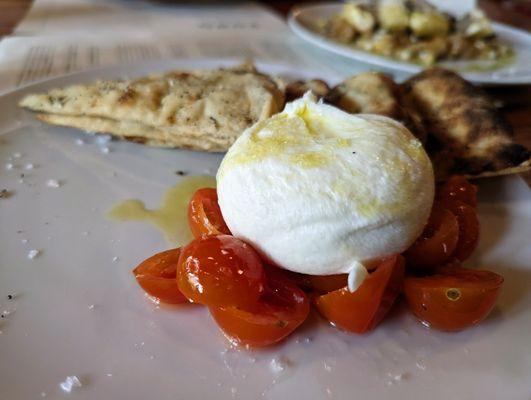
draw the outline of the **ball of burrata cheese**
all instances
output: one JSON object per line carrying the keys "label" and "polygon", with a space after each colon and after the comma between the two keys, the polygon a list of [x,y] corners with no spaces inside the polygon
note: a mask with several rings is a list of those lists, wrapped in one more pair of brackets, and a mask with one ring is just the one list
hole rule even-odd
{"label": "ball of burrata cheese", "polygon": [[221,212],[233,235],[251,244],[269,263],[294,272],[316,275],[350,273],[358,282],[349,282],[353,289],[360,284],[365,275],[363,266],[407,249],[420,234],[428,219],[434,198],[434,176],[431,162],[421,144],[402,124],[389,118],[376,115],[352,115],[332,106],[315,102],[315,97],[308,93],[303,98],[287,104],[283,112],[258,123],[244,131],[226,154],[217,173],[217,190]]}

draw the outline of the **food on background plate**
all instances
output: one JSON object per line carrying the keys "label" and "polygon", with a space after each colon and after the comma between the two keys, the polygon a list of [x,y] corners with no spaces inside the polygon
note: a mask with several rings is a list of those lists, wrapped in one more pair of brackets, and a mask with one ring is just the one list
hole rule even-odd
{"label": "food on background plate", "polygon": [[315,27],[319,32],[335,40],[352,46],[358,49],[399,60],[429,66],[441,61],[452,60],[480,60],[493,61],[495,65],[501,61],[510,61],[512,54],[511,48],[496,37],[489,20],[482,11],[477,9],[461,17],[456,18],[440,11],[426,1],[392,0],[364,1],[348,1],[341,11]]}
{"label": "food on background plate", "polygon": [[242,65],[235,68],[199,71],[175,71],[164,74],[129,80],[104,81],[89,85],[76,85],[61,89],[54,89],[48,93],[28,95],[20,101],[20,105],[40,113],[39,119],[52,124],[79,128],[87,131],[109,133],[118,137],[154,146],[177,147],[208,151],[226,151],[242,131],[256,122],[265,119],[281,110],[284,104],[284,89],[281,81],[256,71],[252,65]]}
{"label": "food on background plate", "polygon": [[[383,116],[349,114],[329,105],[317,103],[314,95],[308,94],[286,106],[284,111],[247,129],[238,139],[224,158],[217,175],[218,189],[200,189],[193,195],[188,208],[189,224],[196,238],[184,247],[150,257],[133,271],[149,296],[163,303],[169,286],[192,302],[205,305],[224,334],[233,344],[249,348],[268,346],[283,340],[304,322],[313,304],[320,314],[334,326],[345,331],[360,334],[373,330],[385,317],[404,289],[410,308],[423,324],[442,330],[460,330],[481,322],[491,310],[504,279],[495,273],[462,268],[460,263],[468,258],[477,245],[476,189],[462,177],[454,177],[434,191],[434,179],[430,161],[421,144],[402,124]],[[172,257],[172,268],[159,261],[167,258]],[[178,302],[182,299],[177,295],[171,301]]]}

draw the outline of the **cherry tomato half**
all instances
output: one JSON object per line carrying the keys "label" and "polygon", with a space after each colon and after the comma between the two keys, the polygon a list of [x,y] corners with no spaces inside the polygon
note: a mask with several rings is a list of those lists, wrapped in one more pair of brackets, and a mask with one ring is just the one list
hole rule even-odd
{"label": "cherry tomato half", "polygon": [[189,202],[188,211],[188,220],[191,231],[195,238],[199,238],[203,236],[223,234],[231,234],[231,233],[224,220],[218,203],[218,199],[216,189],[210,188],[204,188],[196,191]]}
{"label": "cherry tomato half", "polygon": [[196,239],[182,249],[177,276],[178,286],[182,293],[191,301],[209,306],[244,306],[256,303],[263,292],[266,281],[265,274],[261,259],[253,248],[246,243],[232,236],[226,235],[218,235]]}
{"label": "cherry tomato half", "polygon": [[352,293],[346,287],[315,298],[315,304],[320,313],[335,326],[344,330],[361,334],[372,329],[378,325],[390,309],[402,289],[405,266],[404,258],[399,254],[386,259],[370,274],[356,291]]}
{"label": "cherry tomato half", "polygon": [[437,275],[422,277],[406,277],[404,287],[405,294],[410,310],[426,325],[443,331],[456,331],[464,329],[485,319],[494,306],[504,280],[501,275],[488,271],[468,269],[460,267],[445,267],[437,270]]}
{"label": "cherry tomato half", "polygon": [[454,200],[452,201],[444,201],[443,206],[453,213],[457,217],[459,228],[459,234],[458,241],[452,256],[462,261],[466,260],[472,253],[478,245],[479,237],[479,222],[477,216],[476,209],[468,204],[458,200]]}
{"label": "cherry tomato half", "polygon": [[442,184],[438,190],[437,195],[438,199],[443,202],[447,201],[458,200],[463,202],[473,207],[477,207],[477,187],[473,185],[463,176],[452,176],[449,180]]}
{"label": "cherry tomato half", "polygon": [[304,292],[288,279],[283,278],[279,275],[268,275],[268,283],[264,294],[256,304],[249,308],[225,307],[221,308],[211,307],[210,312],[217,323],[229,340],[236,345],[251,347],[263,347],[279,342],[290,334],[307,318],[310,308],[310,303]]}
{"label": "cherry tomato half", "polygon": [[420,270],[425,270],[434,268],[446,262],[455,250],[458,241],[459,231],[459,227],[457,218],[452,212],[441,207],[440,203],[435,203],[433,209],[427,224],[423,232],[412,245],[404,254],[406,258],[408,266]]}
{"label": "cherry tomato half", "polygon": [[188,302],[188,299],[179,291],[176,279],[176,271],[181,250],[180,248],[165,251],[157,254],[145,260],[132,271],[137,281],[147,294],[159,301],[164,303],[175,304]]}

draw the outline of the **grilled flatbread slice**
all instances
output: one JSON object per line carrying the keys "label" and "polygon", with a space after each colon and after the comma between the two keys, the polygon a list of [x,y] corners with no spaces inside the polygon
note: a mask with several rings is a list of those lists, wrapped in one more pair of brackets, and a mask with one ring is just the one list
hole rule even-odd
{"label": "grilled flatbread slice", "polygon": [[72,116],[53,114],[39,114],[38,119],[44,122],[55,125],[75,128],[96,133],[108,133],[112,132],[113,136],[117,137],[121,139],[153,147],[181,148],[213,152],[222,152],[229,146],[230,138],[218,136],[186,136],[182,134],[176,135],[167,128],[157,128],[144,125],[136,122],[126,121],[120,121],[98,117]]}
{"label": "grilled flatbread slice", "polygon": [[531,168],[531,152],[523,146],[516,143],[511,127],[503,118],[492,102],[482,91],[453,72],[439,68],[434,68],[415,75],[402,85],[403,90],[408,102],[418,109],[424,125],[429,133],[426,148],[432,159],[438,179],[444,179],[448,176],[458,174],[473,177],[491,176],[522,172]]}
{"label": "grilled flatbread slice", "polygon": [[50,123],[81,128],[89,131],[104,132],[123,138],[134,137],[148,145],[163,145],[169,147],[182,147],[210,151],[225,151],[247,127],[280,111],[284,104],[283,82],[257,72],[252,66],[246,65],[235,68],[208,71],[174,72],[131,80],[98,82],[90,85],[76,85],[61,89],[52,90],[48,93],[28,95],[18,105],[43,113],[39,118]]}
{"label": "grilled flatbread slice", "polygon": [[400,87],[395,83],[391,77],[383,73],[377,72],[365,72],[349,78],[332,89],[325,98],[326,102],[330,103],[350,113],[354,113],[377,114],[386,116],[396,120],[402,123],[423,143],[426,138],[426,132],[419,116],[414,107],[407,107],[406,99],[402,99]]}
{"label": "grilled flatbread slice", "polygon": [[325,97],[330,93],[330,89],[327,83],[322,80],[318,79],[306,80],[308,81],[300,80],[291,82],[286,86],[285,93],[286,97],[286,101],[292,101],[303,96],[306,92],[310,91],[314,94],[319,98]]}

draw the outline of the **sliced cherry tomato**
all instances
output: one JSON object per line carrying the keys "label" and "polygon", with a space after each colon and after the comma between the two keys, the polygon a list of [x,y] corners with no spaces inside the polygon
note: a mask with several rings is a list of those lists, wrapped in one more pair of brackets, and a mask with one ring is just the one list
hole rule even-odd
{"label": "sliced cherry tomato", "polygon": [[424,277],[409,277],[405,279],[404,291],[410,310],[426,325],[443,331],[456,331],[464,329],[485,319],[494,306],[504,280],[502,276],[489,271],[468,269],[454,266],[455,267],[446,267],[438,269],[436,275]]}
{"label": "sliced cherry tomato", "polygon": [[176,271],[181,250],[180,248],[165,251],[157,254],[145,260],[132,271],[137,281],[147,294],[159,301],[164,303],[175,304],[188,302],[188,299],[179,291],[176,279]]}
{"label": "sliced cherry tomato", "polygon": [[452,212],[457,217],[459,226],[459,235],[456,247],[451,256],[463,261],[465,260],[470,256],[477,246],[479,239],[479,223],[475,208],[459,200],[455,200],[451,201],[444,201],[443,206]]}
{"label": "sliced cherry tomato", "polygon": [[390,309],[401,290],[404,277],[405,264],[404,259],[400,254],[386,259],[370,274],[356,291],[352,293],[346,287],[315,298],[315,303],[319,312],[335,326],[344,330],[361,334],[374,328],[379,324]]}
{"label": "sliced cherry tomato", "polygon": [[256,303],[264,290],[266,279],[261,259],[253,248],[246,243],[232,236],[226,235],[218,235],[196,239],[182,249],[177,276],[178,285],[182,293],[191,301],[211,306],[243,306]]}
{"label": "sliced cherry tomato", "polygon": [[218,203],[218,199],[216,189],[210,188],[204,188],[196,191],[190,201],[188,209],[188,219],[190,228],[195,238],[199,238],[203,236],[225,234],[231,234],[231,233],[224,220]]}
{"label": "sliced cherry tomato", "polygon": [[433,209],[427,224],[422,234],[404,254],[406,258],[408,266],[420,270],[428,270],[443,264],[448,260],[455,250],[458,241],[459,231],[459,227],[457,218],[453,213],[446,209],[441,207],[440,203],[435,203]]}
{"label": "sliced cherry tomato", "polygon": [[477,207],[477,187],[473,185],[463,176],[453,176],[438,189],[438,197],[442,202],[456,200],[461,201],[473,207]]}
{"label": "sliced cherry tomato", "polygon": [[251,347],[263,347],[279,342],[296,329],[307,318],[310,308],[310,303],[304,292],[289,280],[278,275],[268,275],[268,283],[265,293],[255,305],[246,308],[230,307],[211,307],[210,312],[217,323],[229,340],[236,345]]}

